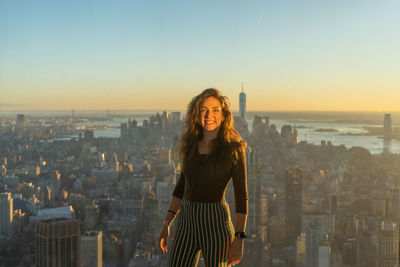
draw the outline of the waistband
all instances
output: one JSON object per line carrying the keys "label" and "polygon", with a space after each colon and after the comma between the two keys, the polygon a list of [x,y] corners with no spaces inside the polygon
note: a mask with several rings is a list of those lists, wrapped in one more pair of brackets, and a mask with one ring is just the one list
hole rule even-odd
{"label": "waistband", "polygon": [[227,203],[225,199],[219,200],[221,201],[211,202],[201,202],[188,200],[184,198],[182,198],[182,202],[181,203],[185,205],[194,206],[210,206],[210,207],[218,205],[226,205]]}

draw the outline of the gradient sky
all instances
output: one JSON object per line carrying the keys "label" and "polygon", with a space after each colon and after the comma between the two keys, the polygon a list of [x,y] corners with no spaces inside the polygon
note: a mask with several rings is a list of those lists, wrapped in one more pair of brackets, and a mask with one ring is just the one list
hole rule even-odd
{"label": "gradient sky", "polygon": [[279,0],[271,1],[227,0],[177,1],[173,0],[119,1],[82,1],[0,0],[0,110],[67,109],[185,109],[188,102],[204,88],[215,87],[231,99],[232,109],[237,110],[239,91],[244,80],[248,110],[327,110],[400,111],[400,0]]}

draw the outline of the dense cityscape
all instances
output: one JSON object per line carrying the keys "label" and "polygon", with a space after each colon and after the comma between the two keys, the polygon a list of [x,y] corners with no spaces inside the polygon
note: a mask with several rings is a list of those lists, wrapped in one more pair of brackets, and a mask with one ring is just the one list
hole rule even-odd
{"label": "dense cityscape", "polygon": [[[103,121],[104,118],[74,116],[35,118],[20,114],[15,118],[0,119],[0,266],[105,266],[167,266],[167,255],[162,254],[157,246],[157,239],[174,188],[181,170],[177,149],[185,114],[166,111],[152,115],[141,124],[132,118],[120,125],[120,137],[94,137],[94,130],[103,129],[110,126],[85,126],[84,122]],[[243,91],[239,96],[239,116],[234,118],[235,127],[249,145],[246,151],[249,205],[244,257],[238,266],[279,266],[314,267],[357,266],[370,267],[399,266],[400,184],[400,155],[383,148],[381,154],[371,154],[366,148],[337,146],[323,139],[318,146],[299,139],[296,128],[288,124],[278,130],[270,117],[256,115],[250,128],[247,122],[246,96]],[[383,121],[382,143],[398,137],[392,129],[392,114],[385,114]],[[232,185],[228,186],[226,198],[233,213],[234,201]]]}

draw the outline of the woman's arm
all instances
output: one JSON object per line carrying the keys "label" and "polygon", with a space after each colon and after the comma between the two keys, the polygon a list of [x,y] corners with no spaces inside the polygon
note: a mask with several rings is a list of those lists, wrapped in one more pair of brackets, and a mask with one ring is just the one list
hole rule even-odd
{"label": "woman's arm", "polygon": [[236,219],[235,232],[244,232],[246,228],[247,216],[247,214],[241,213],[235,213],[236,216],[235,217]]}
{"label": "woman's arm", "polygon": [[180,209],[181,199],[178,198],[174,196],[173,195],[170,203],[169,208],[169,209],[167,213],[163,224],[168,226],[169,227],[175,218]]}
{"label": "woman's arm", "polygon": [[[228,265],[230,264],[234,265],[238,264],[241,260],[243,256],[244,238],[234,237],[233,241],[230,246],[229,248],[228,259]],[[236,221],[235,232],[244,232],[245,230],[247,218],[247,214],[241,213],[236,213]]]}
{"label": "woman's arm", "polygon": [[164,253],[168,252],[167,251],[167,242],[170,231],[170,225],[171,225],[180,209],[181,199],[178,198],[174,196],[173,195],[170,204],[169,209],[164,220],[162,229],[158,238],[158,243],[160,250]]}
{"label": "woman's arm", "polygon": [[183,173],[182,171],[179,179],[176,185],[170,202],[169,211],[168,211],[164,220],[162,229],[158,238],[158,244],[160,249],[163,253],[167,252],[167,241],[169,234],[169,228],[171,224],[175,218],[180,209],[181,200],[183,196],[184,192],[185,178]]}
{"label": "woman's arm", "polygon": [[[235,195],[235,205],[236,211],[235,215],[236,219],[235,232],[245,232],[247,218],[248,202],[247,181],[246,160],[244,151],[241,151],[239,159],[237,163],[233,168],[232,173],[232,177]],[[241,260],[243,256],[244,238],[234,237],[233,241],[229,248],[228,259],[228,263],[233,265],[238,264]]]}

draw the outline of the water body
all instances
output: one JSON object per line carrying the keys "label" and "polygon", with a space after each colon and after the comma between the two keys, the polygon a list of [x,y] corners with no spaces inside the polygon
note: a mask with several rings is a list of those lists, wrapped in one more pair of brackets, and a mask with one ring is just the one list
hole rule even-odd
{"label": "water body", "polygon": [[[382,152],[384,146],[382,138],[378,136],[364,135],[360,135],[369,133],[363,127],[380,127],[381,125],[370,123],[363,123],[359,124],[347,122],[326,122],[309,119],[308,120],[294,121],[290,118],[286,119],[275,119],[270,116],[270,124],[275,124],[275,125],[279,131],[283,125],[290,125],[297,128],[299,141],[306,141],[309,143],[320,145],[322,140],[332,142],[333,145],[344,145],[348,148],[355,146],[364,147],[374,154],[378,154]],[[129,118],[137,120],[139,125],[142,125],[144,119],[148,119],[148,116],[144,116],[139,114],[140,115],[121,116],[108,123],[111,126],[120,126],[121,123],[127,122]],[[94,131],[94,137],[120,137],[120,129],[110,129],[108,130],[98,130]],[[395,153],[400,153],[400,142],[396,140],[392,140],[387,146],[390,152]],[[250,132],[252,129],[253,118],[247,120]],[[329,129],[329,131],[315,131],[319,129]]]}
{"label": "water body", "polygon": [[[322,140],[332,142],[333,145],[344,145],[348,148],[355,146],[364,147],[374,154],[378,154],[383,151],[384,143],[382,138],[378,136],[362,135],[368,132],[362,127],[382,127],[384,112],[277,112],[273,111],[269,112],[254,112],[248,112],[247,120],[250,132],[253,121],[254,115],[270,116],[270,124],[275,124],[279,132],[283,125],[290,125],[297,128],[299,141],[306,141],[313,144],[320,144]],[[137,111],[110,111],[110,120],[105,119],[107,115],[106,111],[75,111],[74,115],[78,117],[95,116],[104,118],[104,120],[92,121],[79,124],[81,125],[106,125],[115,127],[119,127],[121,123],[125,123],[130,119],[136,119],[141,126],[144,120],[157,113],[155,110]],[[33,117],[71,116],[71,111],[40,111],[30,112],[0,112],[0,117],[16,117],[16,114],[25,114],[27,118]],[[95,130],[94,137],[110,137],[115,138],[120,137],[120,128],[113,129]],[[392,140],[386,146],[390,152],[400,154],[400,142],[396,140]],[[400,113],[392,113],[392,126],[400,125]],[[185,111],[181,111],[183,115]]]}
{"label": "water body", "polygon": [[[375,125],[353,125],[342,123],[334,123],[312,122],[314,121],[307,122],[305,121],[300,124],[299,123],[295,124],[287,120],[275,120],[271,119],[270,124],[275,124],[275,125],[279,131],[283,125],[292,125],[293,127],[297,126],[299,141],[306,141],[309,143],[320,145],[322,140],[331,141],[333,145],[344,145],[348,148],[355,146],[364,147],[374,154],[380,154],[383,150],[383,139],[377,136],[370,136],[348,135],[351,134],[364,134],[368,132],[361,127],[366,127],[377,126]],[[120,129],[111,129],[107,130],[94,130],[94,137],[120,137]],[[392,153],[400,153],[400,142],[396,140],[392,140],[388,148]],[[133,116],[132,119],[136,119],[139,123],[140,126],[144,119],[149,119],[147,118]],[[314,131],[318,129],[331,129],[336,130],[329,132]],[[248,120],[249,129],[251,132],[251,127],[253,120]],[[122,120],[117,122],[115,121],[111,124],[126,122],[128,118],[126,120]]]}
{"label": "water body", "polygon": [[[384,144],[383,139],[377,136],[363,135],[365,136],[355,135],[349,135],[352,134],[365,134],[369,132],[362,127],[377,127],[377,125],[355,125],[343,123],[304,122],[296,125],[301,127],[297,128],[299,139],[299,141],[306,141],[313,144],[320,144],[322,140],[331,141],[333,145],[344,145],[348,148],[355,146],[364,147],[374,154],[380,154],[383,150]],[[400,153],[400,142],[396,140],[391,140],[390,144],[387,145],[388,150],[393,153]],[[270,121],[277,126],[279,130],[283,125],[288,124],[294,126],[294,124],[283,120]],[[314,131],[318,129],[332,129],[336,131],[325,132]]]}

